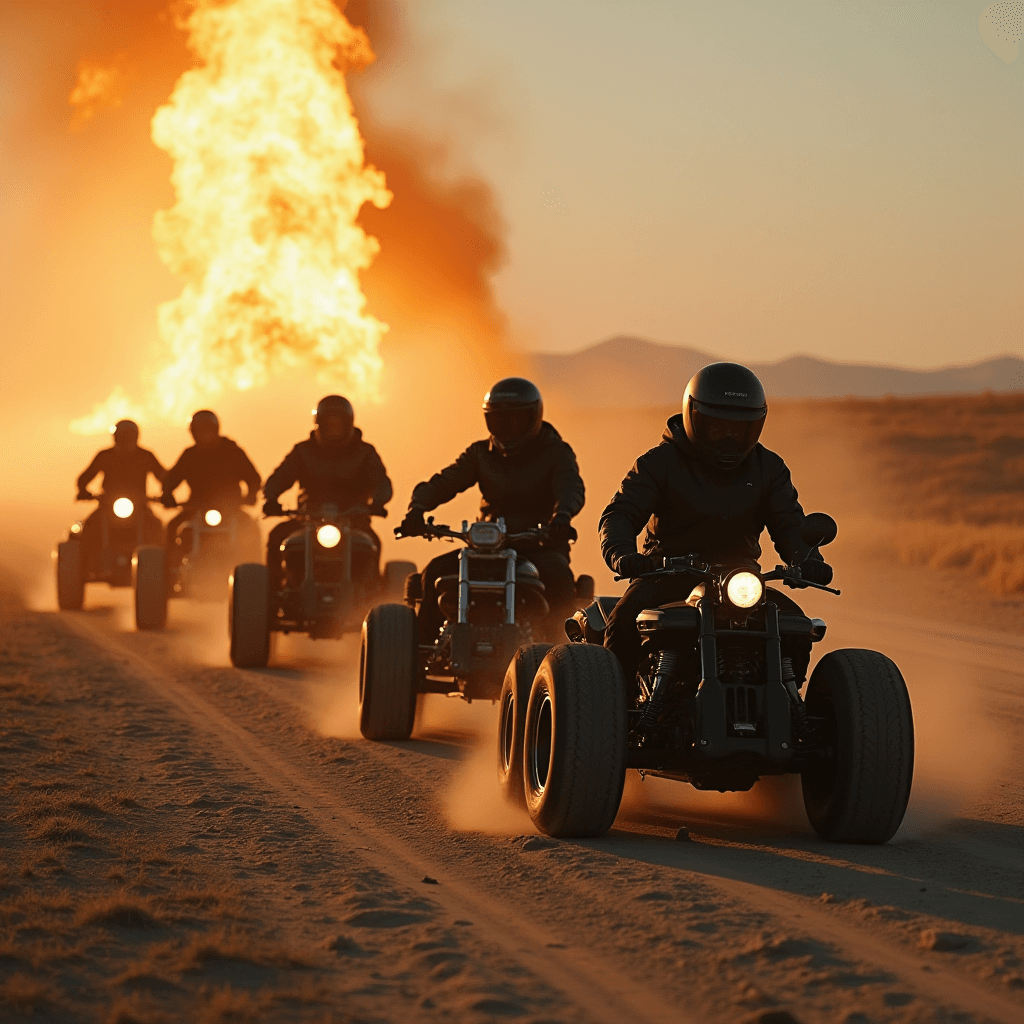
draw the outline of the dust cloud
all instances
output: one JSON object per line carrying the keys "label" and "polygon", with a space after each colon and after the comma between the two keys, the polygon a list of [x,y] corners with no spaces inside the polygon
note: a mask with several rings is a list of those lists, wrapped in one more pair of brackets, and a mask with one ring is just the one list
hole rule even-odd
{"label": "dust cloud", "polygon": [[[171,206],[170,163],[150,142],[150,120],[191,60],[162,2],[84,0],[72,7],[60,2],[3,6],[5,37],[22,45],[26,56],[13,95],[27,97],[13,114],[5,166],[11,166],[31,214],[12,215],[0,253],[5,295],[0,326],[12,340],[2,396],[5,406],[1,467],[6,485],[0,516],[4,569],[16,574],[32,607],[53,609],[50,548],[88,508],[72,503],[73,480],[103,441],[69,436],[66,424],[119,384],[127,388],[147,378],[156,339],[155,309],[180,289],[157,259],[150,232],[153,212]],[[397,542],[391,534],[414,484],[447,463],[484,430],[479,401],[489,384],[508,371],[529,372],[495,299],[490,280],[506,259],[506,225],[488,183],[459,166],[459,139],[434,137],[381,122],[360,100],[360,79],[350,80],[369,161],[383,170],[395,198],[389,209],[364,209],[359,222],[381,242],[381,253],[361,278],[371,312],[392,328],[380,347],[384,363],[381,404],[357,407],[357,424],[381,453],[396,488],[389,519],[378,523],[386,558],[426,559],[450,548],[420,540]],[[787,459],[806,509],[829,511],[840,523],[840,538],[828,553],[845,597],[801,596],[808,612],[839,622],[845,603],[934,618],[934,597],[881,555],[874,539],[886,533],[893,510],[868,439],[853,433],[827,405],[773,403],[763,441]],[[950,675],[948,683],[904,660],[917,714],[919,777],[906,830],[930,828],[982,797],[1002,762],[987,711],[978,703],[971,710],[972,749],[993,755],[965,779],[955,758],[954,729],[963,727],[965,679]],[[670,409],[584,410],[578,395],[552,396],[547,417],[576,449],[588,494],[573,558],[575,570],[595,575],[600,593],[621,593],[601,559],[595,533],[600,512],[637,455],[658,444]],[[226,396],[217,406],[225,432],[245,447],[265,477],[311,426],[310,410],[323,391],[311,374],[293,371],[266,388]],[[420,737],[456,730],[474,750],[454,778],[449,796],[449,818],[464,828],[519,829],[496,806],[492,759],[496,710],[431,697],[417,726]],[[278,650],[277,665],[310,670],[309,706],[319,728],[330,735],[355,736],[357,650],[349,640],[326,654],[290,640]],[[669,806],[763,821],[798,821],[792,781],[761,783],[748,795],[702,795],[678,784],[648,780],[641,789]],[[69,101],[82,59],[103,67],[116,59],[124,70],[118,107],[99,104],[84,129],[70,133]],[[404,47],[397,5],[350,2],[345,16],[366,28],[379,59],[367,75],[385,75]],[[218,612],[205,632],[188,633],[206,614],[179,620],[192,657],[227,664],[226,630]],[[142,442],[169,466],[190,440],[183,424],[143,428]],[[437,514],[443,522],[473,517],[478,497],[468,493]],[[886,649],[884,639],[858,624],[853,645]],[[108,597],[89,587],[86,606],[104,606]]]}

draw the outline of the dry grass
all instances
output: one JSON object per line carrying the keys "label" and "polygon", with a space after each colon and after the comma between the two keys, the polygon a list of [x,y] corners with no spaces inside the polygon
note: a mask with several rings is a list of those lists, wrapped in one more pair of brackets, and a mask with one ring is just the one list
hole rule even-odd
{"label": "dry grass", "polygon": [[964,523],[972,526],[1001,525],[1024,526],[1024,394],[1012,393],[918,398],[914,399],[850,400],[833,404],[832,411],[847,421],[868,451],[876,456],[896,504],[912,519]]}
{"label": "dry grass", "polygon": [[942,570],[960,570],[979,580],[995,594],[1024,594],[1024,526],[996,525],[977,525],[926,521],[898,523],[894,527],[896,548],[899,558],[906,564],[923,565]]}
{"label": "dry grass", "polygon": [[93,900],[80,907],[76,922],[81,925],[100,926],[111,926],[134,929],[155,929],[161,924],[147,902],[123,892],[115,896]]}
{"label": "dry grass", "polygon": [[[1024,394],[1018,393],[789,403],[778,413],[796,423],[830,425],[835,454],[841,456],[844,472],[856,477],[855,503],[875,520],[870,530],[878,540],[880,517],[890,526],[885,544],[903,563],[957,571],[998,595],[1024,594]],[[849,535],[850,510],[846,510],[841,526],[844,537]]]}
{"label": "dry grass", "polygon": [[243,931],[234,928],[197,937],[182,952],[179,968],[195,970],[212,964],[223,963],[245,964],[260,968],[303,969],[313,966],[309,961],[293,954],[283,947],[269,944]]}

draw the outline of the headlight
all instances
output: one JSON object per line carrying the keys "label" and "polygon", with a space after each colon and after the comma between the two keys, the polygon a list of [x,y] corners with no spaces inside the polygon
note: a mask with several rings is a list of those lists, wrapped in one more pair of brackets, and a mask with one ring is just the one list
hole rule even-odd
{"label": "headlight", "polygon": [[316,535],[318,541],[324,548],[332,548],[338,545],[341,539],[342,534],[339,528],[332,524],[326,524],[318,528]]}
{"label": "headlight", "polygon": [[729,601],[737,608],[747,609],[755,606],[761,599],[763,592],[763,585],[759,576],[754,573],[746,571],[739,571],[729,577],[726,588]]}
{"label": "headlight", "polygon": [[219,526],[222,521],[222,515],[217,509],[211,509],[206,512],[204,517],[206,525],[213,527]]}
{"label": "headlight", "polygon": [[129,518],[134,513],[134,504],[132,500],[126,497],[122,497],[115,500],[112,507],[114,513],[118,518],[125,519]]}
{"label": "headlight", "polygon": [[469,528],[469,540],[472,546],[482,548],[491,548],[500,546],[503,536],[503,531],[496,524],[485,522],[476,522]]}

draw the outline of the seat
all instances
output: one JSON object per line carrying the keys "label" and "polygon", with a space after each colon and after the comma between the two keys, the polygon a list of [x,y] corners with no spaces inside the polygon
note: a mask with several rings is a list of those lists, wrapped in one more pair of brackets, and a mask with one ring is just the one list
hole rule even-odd
{"label": "seat", "polygon": [[587,626],[596,633],[602,633],[606,626],[611,614],[619,599],[614,596],[604,595],[598,597],[586,608]]}

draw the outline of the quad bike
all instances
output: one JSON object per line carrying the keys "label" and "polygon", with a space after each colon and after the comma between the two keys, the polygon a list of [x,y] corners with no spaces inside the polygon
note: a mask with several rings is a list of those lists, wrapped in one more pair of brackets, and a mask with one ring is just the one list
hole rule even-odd
{"label": "quad bike", "polygon": [[225,507],[219,508],[192,508],[190,517],[177,526],[175,541],[178,556],[176,563],[168,566],[168,596],[208,600],[220,600],[227,595],[229,578],[234,565],[256,560],[260,554],[259,529],[254,521],[240,507]]}
{"label": "quad bike", "polygon": [[85,586],[89,582],[105,582],[111,587],[134,587],[136,619],[138,629],[158,629],[164,626],[166,614],[164,550],[161,540],[162,529],[158,520],[147,514],[138,498],[125,495],[102,495],[96,498],[100,506],[88,529],[99,531],[96,543],[86,544],[84,523],[80,521],[72,525],[67,540],[60,542],[54,552],[58,605],[61,610],[79,610],[83,607]]}
{"label": "quad bike", "polygon": [[[278,565],[270,566],[250,562],[236,566],[230,578],[229,624],[231,662],[237,667],[265,667],[269,658],[271,632],[304,633],[314,639],[337,638],[359,630],[367,610],[379,600],[401,600],[405,578],[416,571],[415,563],[399,561],[385,563],[383,574],[376,572],[377,552],[375,539],[353,521],[370,515],[385,516],[386,510],[361,506],[340,512],[336,505],[324,504],[316,513],[300,509],[286,514],[302,528],[286,537],[280,548]],[[354,564],[373,564],[373,573],[360,575]]]}
{"label": "quad bike", "polygon": [[[745,567],[704,564],[692,556],[667,558],[653,576],[682,574],[684,586],[698,582],[689,599],[643,610],[636,618],[643,642],[637,678],[625,681],[617,658],[600,644],[614,598],[601,598],[566,622],[569,643],[550,649],[532,678],[509,669],[510,713],[502,716],[498,755],[499,772],[509,798],[524,802],[537,828],[554,837],[602,836],[612,825],[620,803],[626,769],[686,782],[702,790],[745,791],[764,775],[800,774],[806,814],[819,837],[836,842],[885,843],[897,832],[907,807],[913,774],[914,738],[911,704],[898,666],[879,652],[855,649],[834,650],[819,660],[802,696],[793,667],[827,631],[823,620],[782,613],[764,584],[779,580],[784,586],[840,592],[802,579],[800,567],[779,567],[765,575]],[[819,512],[806,517],[801,533],[813,550],[835,538],[836,524]]]}
{"label": "quad bike", "polygon": [[[437,585],[438,601],[444,620],[437,637],[430,644],[420,644],[415,609],[422,600],[422,579],[411,575],[406,584],[406,604],[384,604],[372,609],[363,626],[359,692],[359,717],[362,736],[375,740],[408,739],[412,730],[419,693],[453,694],[469,701],[481,699],[494,701],[500,694],[505,666],[523,644],[546,652],[550,645],[533,644],[535,626],[550,613],[536,566],[512,547],[517,542],[538,542],[546,537],[542,528],[509,534],[504,521],[463,523],[460,531],[434,523],[432,516],[426,523],[422,536],[458,540],[466,545],[459,552],[457,574],[439,578]],[[576,582],[577,595],[586,601],[593,597],[593,578],[581,575]]]}

